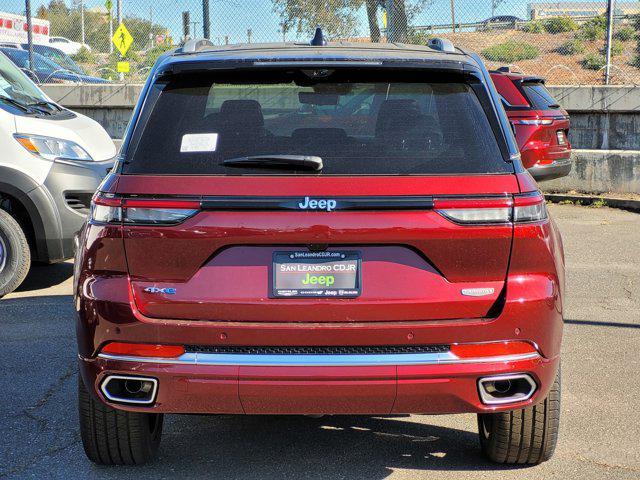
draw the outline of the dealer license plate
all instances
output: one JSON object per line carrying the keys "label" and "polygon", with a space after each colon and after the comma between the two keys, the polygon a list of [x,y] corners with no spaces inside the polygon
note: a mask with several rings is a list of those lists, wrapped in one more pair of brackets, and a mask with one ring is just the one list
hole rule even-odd
{"label": "dealer license plate", "polygon": [[273,253],[273,282],[272,297],[345,297],[352,298],[361,295],[361,257],[360,252],[352,251],[326,251],[320,252],[298,251],[279,251]]}

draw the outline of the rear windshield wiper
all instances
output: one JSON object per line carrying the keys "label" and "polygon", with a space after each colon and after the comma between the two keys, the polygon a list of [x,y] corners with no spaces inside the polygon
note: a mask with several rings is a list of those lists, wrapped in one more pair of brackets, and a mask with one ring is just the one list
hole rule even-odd
{"label": "rear windshield wiper", "polygon": [[323,163],[322,158],[315,156],[293,155],[258,155],[254,156],[249,156],[227,159],[222,162],[222,165],[232,167],[248,167],[265,168],[288,169],[300,169],[320,171],[323,167]]}

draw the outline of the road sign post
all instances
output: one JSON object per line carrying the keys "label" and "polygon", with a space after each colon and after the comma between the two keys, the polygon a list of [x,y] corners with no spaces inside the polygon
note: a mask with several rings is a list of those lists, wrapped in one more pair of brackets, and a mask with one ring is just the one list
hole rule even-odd
{"label": "road sign post", "polygon": [[[112,43],[120,53],[122,59],[124,60],[124,57],[130,48],[133,42],[133,38],[124,24],[125,23],[120,23],[113,35],[112,39]],[[129,71],[129,67],[128,62],[123,61],[118,63],[117,71],[121,74],[119,75],[121,82],[124,77],[124,73]],[[125,63],[128,65],[125,67]]]}

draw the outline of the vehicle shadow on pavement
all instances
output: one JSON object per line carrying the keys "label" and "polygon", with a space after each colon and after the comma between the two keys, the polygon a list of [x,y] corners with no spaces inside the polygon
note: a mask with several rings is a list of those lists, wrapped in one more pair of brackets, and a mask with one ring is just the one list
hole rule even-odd
{"label": "vehicle shadow on pavement", "polygon": [[[153,472],[165,472],[169,469],[190,478],[315,478],[384,479],[397,469],[470,471],[504,469],[484,459],[480,454],[477,433],[414,422],[412,418],[424,419],[429,417],[386,417],[330,416],[315,418],[296,416],[190,416],[173,415],[166,417],[165,431],[158,458],[150,464],[137,470],[143,475]],[[115,473],[112,469],[100,469],[104,472]],[[128,474],[133,473],[133,469],[125,468]]]}
{"label": "vehicle shadow on pavement", "polygon": [[25,280],[16,290],[16,292],[28,292],[52,287],[61,284],[73,276],[73,263],[69,262],[63,262],[52,265],[33,265],[30,270]]}
{"label": "vehicle shadow on pavement", "polygon": [[640,324],[619,322],[598,321],[586,320],[565,319],[564,322],[565,324],[578,325],[591,326],[612,327],[625,328],[640,329]]}

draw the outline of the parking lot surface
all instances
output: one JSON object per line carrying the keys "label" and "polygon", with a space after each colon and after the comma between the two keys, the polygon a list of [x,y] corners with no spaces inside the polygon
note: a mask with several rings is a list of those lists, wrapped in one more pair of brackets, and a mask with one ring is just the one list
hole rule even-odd
{"label": "parking lot surface", "polygon": [[3,347],[0,374],[0,478],[129,479],[160,478],[250,478],[439,479],[491,478],[496,479],[640,479],[640,215],[612,209],[554,205],[550,208],[562,230],[567,258],[566,324],[563,345],[563,386],[561,435],[554,459],[537,467],[505,469],[489,463],[479,454],[475,415],[441,416],[411,416],[398,418],[320,417],[167,416],[159,458],[145,467],[96,467],[85,458],[79,436],[76,414],[76,345],[69,262],[55,266],[35,267],[19,291],[0,300],[0,343]]}

